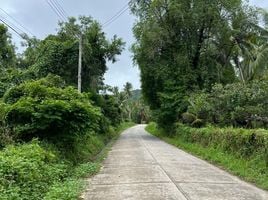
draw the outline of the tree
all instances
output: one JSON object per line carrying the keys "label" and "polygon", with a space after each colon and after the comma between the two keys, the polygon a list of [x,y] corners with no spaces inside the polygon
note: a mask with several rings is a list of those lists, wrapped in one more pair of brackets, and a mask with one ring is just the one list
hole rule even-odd
{"label": "tree", "polygon": [[134,28],[134,34],[136,38],[136,42],[132,48],[134,55],[134,60],[138,65],[140,69],[143,94],[146,101],[155,112],[160,125],[169,127],[187,108],[187,96],[194,91],[203,89],[210,90],[215,83],[220,83],[225,84],[235,82],[237,78],[235,69],[240,67],[241,62],[234,62],[242,56],[246,57],[245,52],[236,50],[241,43],[245,44],[249,41],[253,42],[253,38],[258,39],[259,43],[253,43],[260,47],[263,42],[259,39],[262,35],[261,30],[255,25],[259,23],[258,13],[255,10],[243,4],[241,0],[227,0],[211,1],[203,0],[197,1],[179,0],[132,0],[130,4],[134,15],[139,19]]}
{"label": "tree", "polygon": [[[59,30],[57,35],[51,35],[39,42],[35,41],[30,41],[29,46],[25,53],[34,52],[33,58],[27,57],[28,63],[31,63],[31,60],[35,60],[35,63],[30,67],[36,70],[39,77],[44,77],[50,73],[63,77],[67,84],[77,86],[78,47],[78,36],[82,35],[83,39],[82,82],[82,91],[98,91],[100,86],[103,84],[103,78],[104,74],[107,70],[107,61],[116,62],[116,56],[121,54],[124,47],[124,43],[121,38],[114,37],[110,40],[107,39],[102,29],[101,25],[90,17],[81,16],[78,20],[75,18],[69,18],[69,22],[63,22],[59,24]],[[38,44],[35,46],[30,44]]]}
{"label": "tree", "polygon": [[31,66],[35,64],[37,62],[39,54],[40,48],[39,50],[41,40],[36,38],[37,37],[30,38],[29,36],[25,35],[24,36],[24,40],[21,44],[22,46],[26,48],[24,52],[22,54],[18,59],[18,67],[22,69],[26,69]]}
{"label": "tree", "polygon": [[132,92],[133,87],[131,83],[127,82],[124,86],[124,92],[125,94],[128,98],[132,96],[131,90]]}
{"label": "tree", "polygon": [[4,25],[0,24],[0,61],[0,70],[2,71],[10,67],[14,67],[16,62],[16,58],[14,46],[11,43],[10,36],[7,31],[7,29]]}

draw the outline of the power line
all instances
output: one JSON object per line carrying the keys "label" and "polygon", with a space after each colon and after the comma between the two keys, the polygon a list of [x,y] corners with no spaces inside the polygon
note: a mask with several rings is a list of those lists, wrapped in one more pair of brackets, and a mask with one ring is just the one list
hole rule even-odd
{"label": "power line", "polygon": [[64,15],[67,19],[69,15],[68,14],[58,1],[59,0],[53,0],[63,15]]}
{"label": "power line", "polygon": [[113,17],[113,19],[108,22],[107,21],[104,25],[103,23],[103,27],[106,27],[113,23],[115,21],[122,15],[127,11],[129,10],[128,6],[127,8],[123,10],[117,15]]}
{"label": "power line", "polygon": [[54,4],[50,4],[52,3],[48,0],[46,0],[47,3],[54,12],[60,19],[60,20],[65,21],[64,17],[61,16],[61,15],[53,5]]}
{"label": "power line", "polygon": [[104,23],[103,24],[102,23],[103,27],[107,27],[108,26],[116,20],[129,9],[129,2],[121,8],[117,13]]}
{"label": "power line", "polygon": [[7,22],[0,18],[0,21],[8,27],[13,31],[20,37],[23,39],[25,39],[23,35],[20,33],[14,28],[9,24]]}
{"label": "power line", "polygon": [[58,6],[54,0],[49,0],[50,2],[57,11],[62,17],[64,20],[65,22],[67,18],[65,15]]}
{"label": "power line", "polygon": [[0,8],[0,10],[13,20],[15,22],[22,28],[26,31],[24,32],[30,33],[30,35],[34,36],[34,34],[27,28],[14,17],[5,11],[4,9]]}
{"label": "power line", "polygon": [[11,22],[5,17],[3,17],[0,13],[0,17],[4,20],[5,20],[5,22],[9,24],[11,26],[18,31],[23,33],[25,31],[23,31]]}
{"label": "power line", "polygon": [[[65,11],[62,7],[57,1],[58,0],[46,0],[46,1],[50,7],[63,22],[68,23],[65,21],[65,17],[68,21],[68,19],[67,15]],[[82,82],[82,33],[79,37],[79,48],[78,65],[78,91],[81,92]],[[71,30],[70,30],[74,36],[78,36]]]}

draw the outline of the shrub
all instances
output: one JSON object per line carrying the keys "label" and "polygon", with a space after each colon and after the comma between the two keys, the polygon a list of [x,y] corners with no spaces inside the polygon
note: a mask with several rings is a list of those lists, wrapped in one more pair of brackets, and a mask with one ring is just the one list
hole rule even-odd
{"label": "shrub", "polygon": [[116,100],[114,96],[108,95],[106,95],[102,98],[104,98],[104,104],[101,106],[104,114],[109,120],[110,121],[112,126],[116,126],[119,125],[122,120],[121,119],[121,111],[119,103]]}
{"label": "shrub", "polygon": [[8,104],[8,108],[5,114],[5,122],[15,135],[16,138],[26,140],[26,141],[30,140],[34,137],[56,141],[60,138],[61,142],[70,143],[77,134],[85,134],[85,132],[99,132],[100,129],[99,122],[103,116],[101,114],[99,108],[93,106],[90,101],[87,94],[81,94],[75,89],[71,87],[56,87],[53,85],[61,86],[60,80],[59,82],[57,78],[49,77],[48,78],[27,82],[12,88],[4,96],[4,101]]}
{"label": "shrub", "polygon": [[44,200],[60,200],[58,199],[67,200],[77,200],[79,197],[84,187],[83,182],[80,180],[74,180],[70,179],[62,183],[58,183],[52,186],[47,194],[45,195]]}
{"label": "shrub", "polygon": [[190,113],[187,112],[182,114],[182,119],[184,123],[191,124],[196,120],[196,116]]}
{"label": "shrub", "polygon": [[187,142],[194,143],[198,143],[204,146],[210,146],[222,149],[225,151],[238,156],[239,157],[241,156],[246,159],[255,157],[255,156],[260,158],[266,162],[268,168],[268,131],[261,129],[255,129],[221,128],[210,127],[200,128],[192,128],[178,123],[176,126],[176,131],[177,135]]}
{"label": "shrub", "polygon": [[230,125],[249,128],[268,127],[268,81],[254,81],[245,85],[241,83],[236,83],[223,86],[219,84],[215,85],[210,93],[197,93],[193,94],[189,99],[190,104],[187,111],[192,112],[200,118],[207,122],[217,124],[223,126]]}
{"label": "shrub", "polygon": [[61,150],[62,151],[63,151],[66,158],[66,159],[70,160],[74,163],[79,163],[87,161],[93,161],[98,153],[104,148],[106,140],[106,135],[102,135],[93,133],[86,133],[86,134],[75,137],[72,144],[66,148],[67,143],[65,143],[58,145]]}
{"label": "shrub", "polygon": [[33,141],[32,143],[15,146],[7,146],[4,150],[0,152],[0,199],[10,199],[33,200],[39,200],[43,199],[44,194],[49,190],[50,185],[65,178],[67,175],[67,165],[59,160],[56,152],[49,150],[44,149],[37,141]]}
{"label": "shrub", "polygon": [[191,124],[191,126],[197,128],[202,128],[200,127],[204,126],[204,121],[200,119],[198,119],[194,120]]}
{"label": "shrub", "polygon": [[5,112],[7,108],[7,105],[3,103],[0,100],[0,109],[1,107],[0,112],[0,149],[4,147],[9,144],[13,143],[13,139],[11,134],[10,133],[10,132],[6,126],[4,122]]}
{"label": "shrub", "polygon": [[13,141],[12,133],[11,135],[9,131],[6,127],[0,126],[0,149],[1,149],[8,145],[13,143],[14,139]]}

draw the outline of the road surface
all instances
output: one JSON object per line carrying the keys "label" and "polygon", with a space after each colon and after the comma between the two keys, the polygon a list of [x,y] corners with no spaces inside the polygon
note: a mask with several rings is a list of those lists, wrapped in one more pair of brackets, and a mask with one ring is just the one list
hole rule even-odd
{"label": "road surface", "polygon": [[109,153],[99,174],[93,177],[88,180],[88,189],[84,195],[84,199],[89,200],[268,200],[268,193],[240,180],[224,171],[177,148],[164,142],[157,138],[147,133],[144,129],[145,125],[138,125],[127,130],[123,133],[114,145]]}

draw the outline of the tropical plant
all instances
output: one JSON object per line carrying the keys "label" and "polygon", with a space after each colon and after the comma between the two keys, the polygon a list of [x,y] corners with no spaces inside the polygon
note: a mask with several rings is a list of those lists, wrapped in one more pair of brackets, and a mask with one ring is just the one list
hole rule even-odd
{"label": "tropical plant", "polygon": [[132,48],[134,55],[134,60],[139,67],[141,72],[141,79],[143,94],[144,98],[154,112],[158,122],[161,125],[169,127],[176,121],[179,116],[187,110],[188,102],[188,96],[195,91],[204,90],[209,91],[215,83],[220,83],[224,85],[236,82],[240,78],[246,82],[262,75],[262,71],[266,68],[265,57],[267,50],[266,45],[267,43],[266,30],[259,25],[262,19],[260,18],[257,10],[245,4],[240,0],[201,1],[175,0],[132,0],[130,4],[133,14],[137,16],[137,22],[134,27],[134,34],[136,38],[136,42]]}

